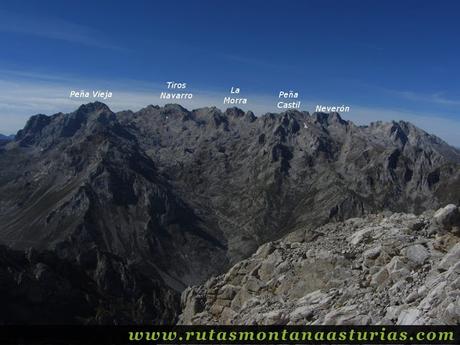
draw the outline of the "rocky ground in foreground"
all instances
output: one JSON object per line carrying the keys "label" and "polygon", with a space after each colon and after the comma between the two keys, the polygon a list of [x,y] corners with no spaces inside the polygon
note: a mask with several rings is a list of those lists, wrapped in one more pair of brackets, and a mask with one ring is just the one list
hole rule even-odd
{"label": "rocky ground in foreground", "polygon": [[253,256],[236,264],[225,274],[209,280],[203,285],[189,288],[182,295],[183,310],[179,323],[186,324],[460,324],[460,209],[452,204],[439,210],[426,212],[418,216],[400,213],[383,213],[326,225],[313,231],[296,231],[280,240],[263,244]]}

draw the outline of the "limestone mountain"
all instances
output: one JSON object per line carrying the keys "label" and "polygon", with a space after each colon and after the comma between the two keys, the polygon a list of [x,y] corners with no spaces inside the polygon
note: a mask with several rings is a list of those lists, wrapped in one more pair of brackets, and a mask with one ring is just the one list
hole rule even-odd
{"label": "limestone mountain", "polygon": [[[178,105],[149,106],[136,112],[128,111],[114,113],[105,105],[97,102],[84,105],[71,114],[34,115],[13,140],[0,148],[0,242],[17,250],[24,251],[31,247],[40,252],[52,251],[56,257],[80,268],[87,258],[98,258],[107,253],[122,261],[124,267],[136,267],[155,284],[158,296],[169,291],[177,297],[186,286],[200,283],[212,276],[223,272],[234,263],[251,255],[263,243],[275,240],[299,228],[312,229],[324,224],[383,210],[402,211],[418,213],[460,200],[460,151],[407,122],[373,123],[368,126],[357,126],[335,114],[296,112],[258,116],[233,107],[223,112],[216,108],[203,108],[190,111]],[[146,313],[145,320],[159,320],[151,314],[176,308],[173,301]],[[145,290],[126,294],[121,299],[140,303]],[[120,280],[123,273],[117,268],[109,279]],[[24,263],[28,270],[36,270]]]}

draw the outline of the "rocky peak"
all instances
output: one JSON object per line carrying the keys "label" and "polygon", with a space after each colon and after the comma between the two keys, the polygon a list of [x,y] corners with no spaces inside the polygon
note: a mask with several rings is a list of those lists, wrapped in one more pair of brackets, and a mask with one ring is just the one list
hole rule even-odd
{"label": "rocky peak", "polygon": [[116,115],[104,104],[99,102],[95,102],[80,106],[74,113],[63,116],[62,122],[59,124],[62,126],[61,131],[61,135],[64,137],[70,137],[83,127],[88,127],[88,132],[95,131],[97,127],[106,127],[116,121]]}
{"label": "rocky peak", "polygon": [[401,127],[400,123],[393,121],[390,126],[389,129],[389,137],[394,141],[399,143],[403,146],[407,143],[408,139],[407,135],[403,128]]}
{"label": "rocky peak", "polygon": [[36,143],[41,134],[41,131],[52,121],[51,117],[43,114],[39,114],[31,117],[27,122],[25,126],[22,130],[19,130],[16,136],[16,140],[20,142],[24,146],[32,145]]}
{"label": "rocky peak", "polygon": [[180,105],[178,104],[166,104],[164,107],[165,112],[174,114],[175,113],[181,113],[181,114],[185,113],[189,113],[189,111]]}
{"label": "rocky peak", "polygon": [[67,138],[85,137],[87,135],[94,135],[98,133],[110,132],[122,134],[123,130],[119,125],[115,114],[104,104],[100,102],[95,102],[82,105],[75,111],[68,114],[58,113],[52,116],[40,115],[33,116],[27,123],[24,129],[19,131],[16,140],[22,146],[38,145],[44,149],[48,148],[52,145],[58,144]]}
{"label": "rocky peak", "polygon": [[245,112],[242,110],[236,107],[232,107],[227,109],[226,110],[224,113],[226,116],[233,117],[237,118],[242,117],[245,115]]}
{"label": "rocky peak", "polygon": [[247,111],[245,114],[245,119],[249,122],[254,122],[257,118],[253,112],[251,111]]}
{"label": "rocky peak", "polygon": [[78,111],[75,112],[84,114],[99,113],[107,112],[109,113],[111,112],[110,108],[105,104],[101,102],[95,101],[97,102],[92,102],[85,104],[81,105],[77,110]]}
{"label": "rocky peak", "polygon": [[333,124],[337,124],[343,126],[347,125],[348,121],[343,120],[339,113],[335,112],[329,113],[316,112],[312,114],[313,121],[327,127]]}

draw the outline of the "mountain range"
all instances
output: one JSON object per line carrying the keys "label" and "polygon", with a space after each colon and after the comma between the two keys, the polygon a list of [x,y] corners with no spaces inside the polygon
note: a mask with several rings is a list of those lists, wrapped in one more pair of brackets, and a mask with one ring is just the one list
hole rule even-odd
{"label": "mountain range", "polygon": [[[211,107],[190,111],[178,105],[149,106],[136,112],[129,111],[113,112],[103,103],[96,102],[80,106],[74,113],[32,116],[12,141],[0,146],[0,233],[2,272],[3,299],[14,313],[0,315],[2,321],[38,322],[128,323],[132,322],[173,323],[180,311],[179,300],[181,291],[220,273],[254,253],[260,245],[280,238],[299,229],[313,229],[322,225],[385,210],[418,214],[460,200],[460,151],[407,122],[377,122],[360,127],[334,113],[313,113],[293,111],[257,116],[234,107],[224,111]],[[65,305],[66,295],[55,292],[64,288],[75,296],[76,303],[39,319],[39,313],[27,313],[48,304]]]}
{"label": "mountain range", "polygon": [[5,142],[9,141],[14,140],[14,135],[4,135],[0,133],[0,142]]}

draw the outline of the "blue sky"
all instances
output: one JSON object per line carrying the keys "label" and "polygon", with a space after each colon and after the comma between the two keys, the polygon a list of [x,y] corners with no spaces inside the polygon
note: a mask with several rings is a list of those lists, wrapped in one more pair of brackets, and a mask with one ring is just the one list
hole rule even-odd
{"label": "blue sky", "polygon": [[187,107],[214,105],[222,108],[222,98],[231,86],[240,86],[249,103],[246,108],[254,110],[257,114],[274,110],[279,90],[294,90],[299,91],[304,110],[313,111],[316,104],[345,104],[351,106],[351,112],[343,116],[361,124],[376,120],[408,120],[460,147],[460,25],[458,21],[460,1],[324,1],[139,1],[1,1],[0,9],[0,131],[7,134],[21,128],[31,114],[73,110],[79,102],[68,98],[70,89],[111,89],[115,97],[107,103],[116,110],[124,108],[138,109],[148,104],[161,104],[158,95],[165,82],[171,80],[187,82],[195,99]]}

